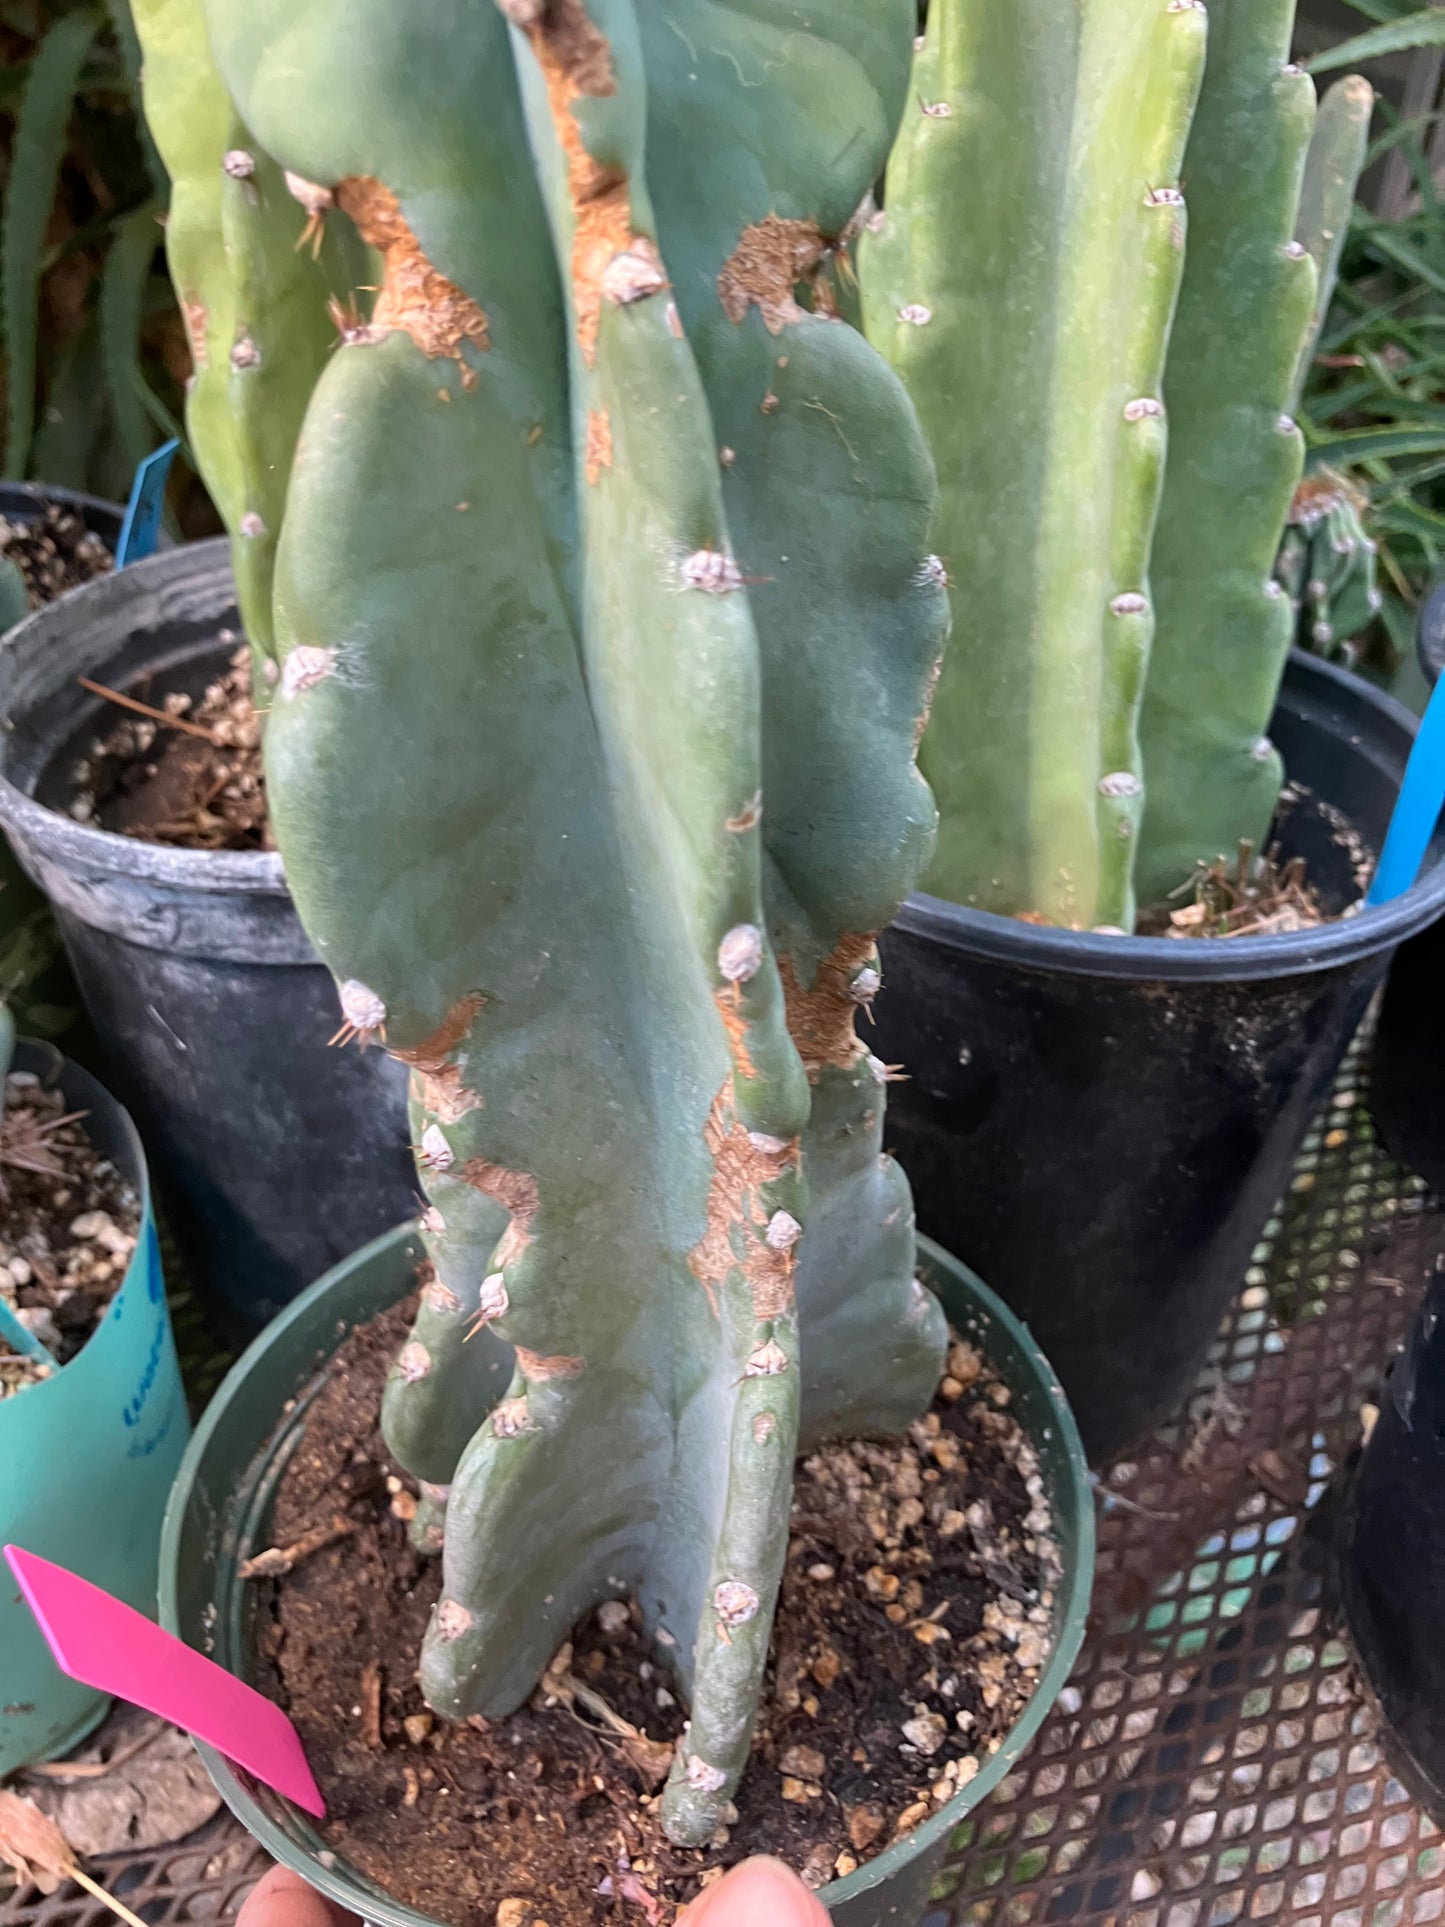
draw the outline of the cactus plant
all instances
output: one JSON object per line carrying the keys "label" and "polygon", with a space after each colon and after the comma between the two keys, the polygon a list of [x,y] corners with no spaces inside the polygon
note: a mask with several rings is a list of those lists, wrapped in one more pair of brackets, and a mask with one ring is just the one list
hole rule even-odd
{"label": "cactus plant", "polygon": [[309,395],[338,334],[334,310],[362,275],[363,254],[347,231],[333,228],[323,251],[297,244],[307,232],[306,183],[291,191],[275,161],[255,147],[237,117],[211,57],[204,17],[196,0],[132,0],[145,51],[142,91],[147,120],[173,184],[166,227],[168,260],[191,346],[193,370],[187,397],[187,428],[200,471],[230,533],[241,614],[259,666],[275,654],[270,585],[294,446]]}
{"label": "cactus plant", "polygon": [[934,0],[903,127],[888,168],[886,210],[859,244],[864,326],[908,384],[938,462],[941,503],[936,542],[949,574],[956,622],[922,758],[941,811],[940,842],[927,887],[958,902],[1075,926],[1132,922],[1132,855],[1142,792],[1136,724],[1151,623],[1145,576],[1164,448],[1159,384],[1182,258],[1181,165],[1204,52],[1204,15],[1196,8],[1097,0],[1063,12],[1049,0],[999,7],[982,0]]}
{"label": "cactus plant", "polygon": [[1282,782],[1282,764],[1266,733],[1293,628],[1288,600],[1274,573],[1274,561],[1303,461],[1304,439],[1292,416],[1296,373],[1313,321],[1317,276],[1309,251],[1295,235],[1305,157],[1314,122],[1314,84],[1288,61],[1295,0],[1211,0],[1206,77],[1186,156],[1191,235],[1164,383],[1170,452],[1150,564],[1157,623],[1140,724],[1147,793],[1138,860],[1139,895],[1158,903],[1204,862],[1247,841],[1262,847]]}
{"label": "cactus plant", "polygon": [[[1287,60],[1294,0],[1086,0],[1067,10],[1036,0],[1000,9],[983,0],[934,0],[915,61],[914,98],[888,166],[884,208],[859,241],[863,325],[909,386],[938,461],[942,499],[937,544],[949,572],[956,630],[921,756],[943,816],[928,888],[964,904],[1077,928],[1132,929],[1137,903],[1161,900],[1202,861],[1263,835],[1279,789],[1279,762],[1263,739],[1291,629],[1290,610],[1272,567],[1300,464],[1303,440],[1287,415],[1314,314],[1314,246],[1295,234],[1314,88]],[[1341,135],[1329,147],[1331,206],[1352,187],[1359,156]],[[1347,115],[1358,125],[1364,82],[1351,81]]]}
{"label": "cactus plant", "polygon": [[1296,489],[1274,572],[1290,598],[1296,646],[1353,665],[1359,654],[1352,639],[1367,627],[1382,606],[1376,571],[1377,545],[1366,531],[1362,518],[1368,502],[1347,478],[1324,464],[1307,472]]}
{"label": "cactus plant", "polygon": [[265,742],[273,820],[302,917],[337,976],[346,1024],[410,1062],[430,1276],[386,1393],[385,1426],[397,1455],[425,1481],[421,1537],[442,1542],[443,1591],[421,1656],[424,1690],[443,1713],[501,1715],[521,1703],[581,1612],[630,1588],[681,1677],[691,1716],[663,1803],[673,1839],[706,1841],[745,1763],[783,1555],[796,1436],[900,1427],[925,1405],[942,1363],[942,1315],[915,1281],[907,1187],[879,1151],[885,1073],[854,1032],[878,979],[872,939],[928,859],[934,811],[912,757],[947,619],[940,566],[926,553],[932,467],[902,387],[857,334],[806,307],[808,286],[882,163],[906,88],[914,0],[838,0],[821,21],[793,0],[497,0],[501,11],[466,0],[204,0],[210,48],[251,152],[315,187],[327,229],[347,222],[380,259],[380,292],[315,379],[286,487],[272,602],[280,669]]}
{"label": "cactus plant", "polygon": [[[1342,474],[1307,459],[1306,472],[1295,491],[1274,571],[1291,598],[1296,646],[1354,662],[1353,638],[1370,623],[1382,604],[1376,581],[1377,546],[1364,527],[1365,497]],[[1316,262],[1317,284],[1313,318],[1295,373],[1292,408],[1298,404],[1335,287],[1357,180],[1365,161],[1374,90],[1360,77],[1351,75],[1337,82],[1322,96],[1305,166],[1295,237]]]}

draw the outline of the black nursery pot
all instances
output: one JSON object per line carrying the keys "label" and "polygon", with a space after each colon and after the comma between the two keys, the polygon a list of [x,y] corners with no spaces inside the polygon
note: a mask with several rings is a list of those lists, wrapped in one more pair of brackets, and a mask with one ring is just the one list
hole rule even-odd
{"label": "black nursery pot", "polygon": [[[0,836],[0,992],[10,1004],[21,1033],[63,1042],[67,1053],[84,1065],[95,1063],[94,1041],[76,1021],[79,1001],[43,898],[18,864],[7,842]],[[38,483],[0,481],[0,516],[15,525],[37,522],[51,504],[75,512],[88,530],[100,537],[113,556],[118,546],[125,510],[119,505],[91,495]]]}
{"label": "black nursery pot", "polygon": [[0,481],[0,515],[14,523],[29,523],[39,519],[50,504],[77,512],[87,529],[101,537],[113,556],[118,545],[125,512],[120,505],[92,495],[39,483]]}
{"label": "black nursery pot", "polygon": [[[874,1053],[908,1073],[889,1091],[889,1142],[912,1179],[920,1228],[978,1269],[1029,1326],[1060,1375],[1091,1460],[1112,1458],[1176,1409],[1193,1383],[1317,1108],[1396,946],[1445,910],[1445,844],[1438,835],[1419,883],[1393,903],[1295,934],[1209,941],[1095,935],[1034,926],[920,895],[911,898],[881,941],[886,991],[878,1000]],[[1292,657],[1270,730],[1303,797],[1275,827],[1284,854],[1300,854],[1329,909],[1357,898],[1356,856],[1343,846],[1339,813],[1376,849],[1383,837],[1417,724],[1406,709],[1359,679],[1313,657]]]}
{"label": "black nursery pot", "polygon": [[1390,1368],[1374,1429],[1355,1465],[1345,1493],[1336,1545],[1338,1589],[1356,1654],[1382,1715],[1390,1764],[1437,1822],[1445,1825],[1445,1269],[1437,1268],[1419,1309],[1405,1349]]}
{"label": "black nursery pot", "polygon": [[[1445,990],[1445,920],[1440,918],[1401,946],[1391,965],[1373,1042],[1370,1082],[1370,1113],[1390,1154],[1423,1176],[1435,1190],[1445,1190]],[[1433,687],[1445,665],[1445,586],[1443,582],[1424,600],[1418,620],[1417,651],[1427,680]]]}
{"label": "black nursery pot", "polygon": [[0,820],[24,869],[49,898],[89,1017],[111,1060],[114,1086],[137,1122],[153,1162],[163,1217],[212,1323],[230,1341],[245,1341],[321,1271],[414,1209],[403,1069],[379,1050],[327,1048],[340,1021],[334,984],[301,930],[276,853],[191,851],[150,844],[79,823],[64,813],[72,764],[116,711],[76,683],[81,674],[120,690],[153,672],[160,688],[200,692],[235,648],[240,632],[226,543],[218,540],[175,549],[88,584],[20,623],[0,646]]}

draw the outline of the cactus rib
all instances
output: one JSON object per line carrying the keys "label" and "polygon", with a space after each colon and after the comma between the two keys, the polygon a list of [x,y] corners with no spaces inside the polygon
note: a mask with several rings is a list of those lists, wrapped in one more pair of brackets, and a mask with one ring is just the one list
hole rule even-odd
{"label": "cactus rib", "polygon": [[1313,310],[1317,274],[1308,250],[1294,238],[1303,166],[1314,117],[1314,83],[1288,61],[1294,0],[1210,0],[1209,58],[1186,157],[1190,218],[1189,245],[1164,382],[1170,445],[1151,565],[1157,623],[1140,726],[1147,796],[1139,847],[1137,886],[1141,903],[1159,903],[1205,862],[1265,836],[1283,778],[1281,761],[1266,735],[1292,628],[1290,604],[1272,569],[1301,465],[1304,439],[1289,413],[1296,369]]}
{"label": "cactus rib", "polygon": [[864,324],[908,385],[938,461],[942,505],[936,543],[950,578],[955,630],[921,757],[943,816],[929,887],[962,903],[1074,926],[1130,924],[1132,851],[1141,793],[1135,724],[1151,626],[1147,560],[1164,443],[1159,387],[1184,238],[1179,172],[1204,49],[1203,10],[1152,0],[1088,0],[1062,14],[1044,1],[934,0],[909,107],[889,165],[885,210],[859,242]]}

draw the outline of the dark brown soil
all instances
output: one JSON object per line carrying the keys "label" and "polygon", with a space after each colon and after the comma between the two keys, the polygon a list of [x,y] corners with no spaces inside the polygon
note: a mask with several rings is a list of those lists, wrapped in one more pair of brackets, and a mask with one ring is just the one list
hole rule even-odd
{"label": "dark brown soil", "polygon": [[1013,1724],[1047,1656],[1047,1617],[1058,1569],[1036,1460],[1007,1408],[1010,1395],[971,1348],[955,1342],[935,1406],[902,1442],[833,1446],[798,1464],[793,1526],[762,1716],[734,1821],[706,1852],[675,1849],[659,1830],[656,1793],[684,1719],[667,1669],[642,1633],[633,1602],[608,1601],[578,1628],[526,1708],[503,1721],[447,1725],[427,1712],[414,1679],[415,1658],[440,1581],[439,1566],[408,1543],[415,1488],[393,1470],[374,1422],[384,1371],[407,1332],[406,1306],[352,1334],[312,1412],[277,1496],[275,1543],[301,1555],[283,1578],[264,1580],[262,1667],[297,1724],[329,1806],[328,1846],[405,1902],[457,1927],[562,1927],[639,1918],[654,1927],[734,1861],[759,1851],[781,1855],[815,1887],[884,1849],[965,1785]]}
{"label": "dark brown soil", "polygon": [[143,683],[113,694],[139,702],[172,720],[137,714],[116,701],[114,722],[97,736],[88,758],[75,771],[78,792],[70,807],[73,817],[141,840],[187,848],[213,850],[275,849],[266,814],[261,752],[261,725],[252,700],[250,655],[244,644],[232,656],[225,673],[207,687],[199,704],[181,692],[152,692]]}
{"label": "dark brown soil", "polygon": [[[61,1093],[45,1089],[31,1073],[13,1073],[6,1079],[4,1113],[0,1125],[0,1296],[62,1365],[79,1352],[120,1288],[134,1250],[139,1228],[138,1198],[112,1164],[99,1157],[87,1138],[81,1114],[67,1113]],[[47,1373],[19,1362],[0,1339],[0,1398]]]}
{"label": "dark brown soil", "polygon": [[114,558],[102,539],[88,530],[78,513],[50,502],[38,519],[28,522],[13,521],[0,515],[0,553],[17,565],[33,611],[68,590],[111,570]]}

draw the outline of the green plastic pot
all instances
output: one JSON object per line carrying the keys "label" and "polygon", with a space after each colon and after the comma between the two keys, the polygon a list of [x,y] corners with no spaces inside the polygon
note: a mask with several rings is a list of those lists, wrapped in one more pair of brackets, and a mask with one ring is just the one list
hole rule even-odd
{"label": "green plastic pot", "polygon": [[[92,1077],[45,1044],[23,1041],[16,1047],[13,1069],[35,1073],[62,1091],[68,1109],[84,1111],[90,1140],[127,1178],[141,1198],[141,1234],[121,1288],[81,1352],[51,1377],[0,1401],[0,1542],[12,1543],[64,1565],[149,1615],[156,1611],[156,1560],[163,1513],[190,1430],[169,1317],[143,1150],[128,1115]],[[67,1750],[101,1721],[110,1699],[61,1674],[8,1573],[0,1595],[0,1776]]]}
{"label": "green plastic pot", "polygon": [[[421,1248],[409,1224],[365,1247],[319,1280],[256,1340],[217,1392],[184,1458],[166,1516],[161,1549],[161,1614],[165,1626],[243,1678],[254,1673],[255,1591],[239,1579],[240,1563],[269,1542],[274,1494],[332,1354],[348,1331],[394,1303],[409,1289]],[[926,1822],[853,1874],[820,1890],[837,1927],[909,1927],[923,1914],[953,1831],[999,1782],[1031,1740],[1066,1680],[1083,1635],[1093,1570],[1094,1505],[1076,1427],[1053,1372],[1024,1327],[961,1263],[924,1241],[921,1274],[941,1298],[955,1327],[978,1345],[1012,1391],[1012,1410],[1037,1448],[1063,1562],[1063,1576],[1055,1591],[1052,1655],[1025,1710],[1005,1741],[966,1788]],[[331,1852],[310,1819],[203,1745],[201,1755],[224,1801],[269,1852],[335,1901],[381,1927],[433,1927],[429,1917],[399,1902]]]}

